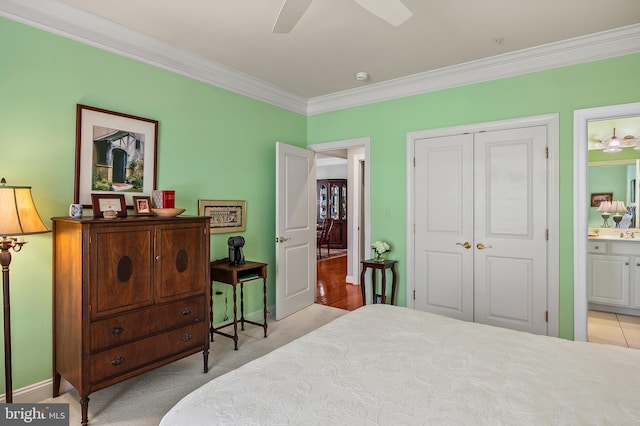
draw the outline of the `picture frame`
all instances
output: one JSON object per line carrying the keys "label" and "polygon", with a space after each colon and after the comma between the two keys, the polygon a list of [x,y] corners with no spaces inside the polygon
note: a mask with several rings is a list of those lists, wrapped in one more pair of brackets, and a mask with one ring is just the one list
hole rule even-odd
{"label": "picture frame", "polygon": [[74,194],[74,202],[88,208],[92,207],[92,194],[122,193],[125,197],[125,203],[129,206],[133,205],[133,195],[151,195],[151,191],[156,188],[156,175],[158,140],[158,121],[137,116],[85,105],[76,104],[76,148]]}
{"label": "picture frame", "polygon": [[127,207],[125,203],[125,198],[124,194],[110,194],[106,193],[104,194],[91,194],[93,213],[94,218],[125,217],[127,217]]}
{"label": "picture frame", "polygon": [[603,201],[607,201],[612,202],[613,200],[613,193],[592,193],[591,196],[591,207],[599,207],[601,202]]}
{"label": "picture frame", "polygon": [[151,208],[152,205],[150,196],[132,196],[134,212],[136,216],[153,216],[154,214]]}
{"label": "picture frame", "polygon": [[210,233],[220,233],[241,232],[246,230],[247,209],[247,205],[246,201],[234,200],[198,200],[199,216],[207,216],[211,218],[210,223]]}

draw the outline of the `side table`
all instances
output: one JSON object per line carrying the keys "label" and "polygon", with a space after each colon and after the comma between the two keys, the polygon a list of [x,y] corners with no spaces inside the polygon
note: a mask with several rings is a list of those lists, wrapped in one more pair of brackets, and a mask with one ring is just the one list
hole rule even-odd
{"label": "side table", "polygon": [[[210,302],[210,338],[212,342],[214,333],[234,339],[234,349],[238,350],[237,309],[237,286],[240,285],[240,318],[241,330],[244,330],[244,324],[247,323],[263,327],[264,331],[264,337],[267,338],[267,264],[258,262],[246,261],[243,264],[235,265],[230,264],[228,258],[212,261],[210,265],[211,285],[213,288],[213,281],[231,285],[233,288],[233,321],[217,327],[213,327],[213,298]],[[245,282],[256,280],[262,279],[263,285],[263,306],[264,322],[260,323],[248,320],[244,318],[243,286]],[[222,331],[221,329],[233,325],[233,335]]]}
{"label": "side table", "polygon": [[395,304],[396,300],[397,280],[397,265],[398,261],[394,260],[384,260],[384,262],[377,262],[372,259],[361,261],[361,266],[360,283],[362,295],[362,301],[363,305],[366,305],[365,276],[367,269],[372,269],[372,280],[371,278],[373,292],[372,293],[372,302],[376,303],[377,286],[376,281],[376,271],[381,270],[381,303],[386,303],[386,269],[391,269],[392,275],[391,304]]}

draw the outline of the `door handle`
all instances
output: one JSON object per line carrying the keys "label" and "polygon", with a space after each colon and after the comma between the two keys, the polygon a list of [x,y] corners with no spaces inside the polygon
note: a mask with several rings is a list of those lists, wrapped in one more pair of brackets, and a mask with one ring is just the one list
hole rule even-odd
{"label": "door handle", "polygon": [[476,245],[477,249],[482,250],[486,248],[492,248],[492,246],[490,245],[486,245],[482,243],[479,243]]}
{"label": "door handle", "polygon": [[465,248],[466,249],[467,249],[471,248],[471,244],[467,241],[463,242],[465,243],[461,243],[459,242],[455,244],[458,245],[459,245]]}
{"label": "door handle", "polygon": [[275,242],[277,243],[281,243],[287,241],[291,239],[291,237],[276,237]]}

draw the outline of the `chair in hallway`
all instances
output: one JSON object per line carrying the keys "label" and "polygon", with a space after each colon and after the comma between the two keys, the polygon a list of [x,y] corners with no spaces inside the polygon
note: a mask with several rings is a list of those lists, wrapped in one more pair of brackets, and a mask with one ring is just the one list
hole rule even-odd
{"label": "chair in hallway", "polygon": [[333,219],[328,218],[323,221],[321,229],[317,233],[317,241],[318,257],[321,258],[322,256],[321,252],[322,250],[322,246],[325,245],[327,250],[327,257],[329,257],[329,244],[332,230],[333,226]]}

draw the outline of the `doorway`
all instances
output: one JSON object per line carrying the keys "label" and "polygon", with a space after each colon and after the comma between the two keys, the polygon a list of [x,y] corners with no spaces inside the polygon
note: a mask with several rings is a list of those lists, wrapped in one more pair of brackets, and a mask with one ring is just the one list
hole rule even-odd
{"label": "doorway", "polygon": [[346,277],[341,278],[359,291],[359,270],[360,262],[367,254],[363,248],[370,246],[370,201],[369,184],[370,180],[369,163],[370,141],[368,137],[356,139],[337,141],[311,145],[306,147],[316,152],[320,156],[340,156],[347,159],[347,180],[348,184],[347,197],[347,234],[346,255],[340,260],[343,264],[342,268],[346,268]]}
{"label": "doorway", "polygon": [[578,110],[574,111],[574,145],[573,149],[574,183],[573,200],[574,222],[574,340],[581,341],[588,341],[588,293],[587,289],[588,275],[587,270],[588,214],[587,207],[589,202],[588,185],[588,121],[613,119],[624,117],[640,116],[640,103],[625,104]]}

